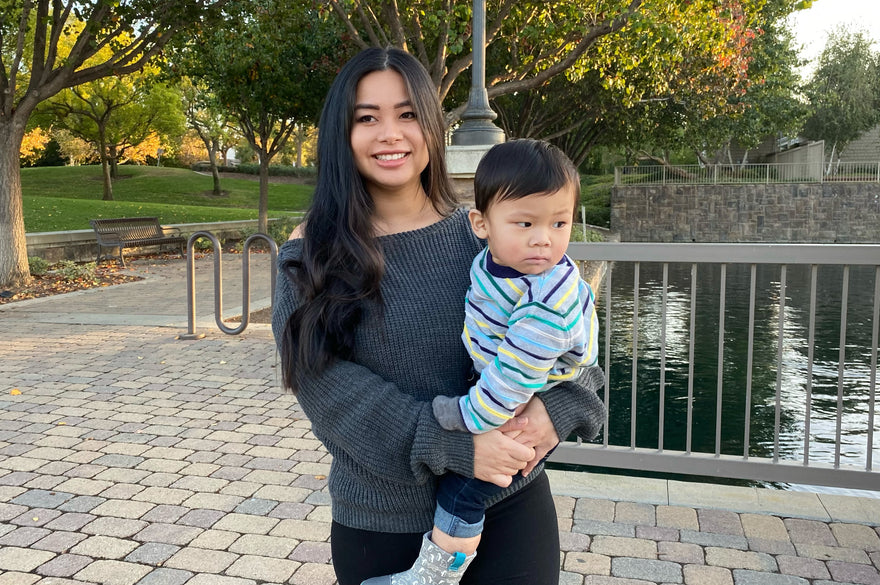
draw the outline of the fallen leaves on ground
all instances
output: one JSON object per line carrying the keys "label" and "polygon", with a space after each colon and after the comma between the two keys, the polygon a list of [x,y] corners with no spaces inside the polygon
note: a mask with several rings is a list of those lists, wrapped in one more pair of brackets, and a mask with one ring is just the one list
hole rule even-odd
{"label": "fallen leaves on ground", "polygon": [[43,275],[33,276],[30,283],[21,288],[9,290],[0,290],[0,304],[8,303],[89,289],[109,286],[142,280],[139,276],[123,273],[122,268],[114,262],[97,265],[93,276],[87,276],[71,279],[50,271]]}

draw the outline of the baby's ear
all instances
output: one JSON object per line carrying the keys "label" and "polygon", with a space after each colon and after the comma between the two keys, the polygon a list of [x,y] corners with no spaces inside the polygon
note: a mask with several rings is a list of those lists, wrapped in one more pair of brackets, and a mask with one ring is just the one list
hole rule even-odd
{"label": "baby's ear", "polygon": [[471,209],[468,216],[472,230],[479,239],[486,239],[488,235],[483,214],[478,209]]}

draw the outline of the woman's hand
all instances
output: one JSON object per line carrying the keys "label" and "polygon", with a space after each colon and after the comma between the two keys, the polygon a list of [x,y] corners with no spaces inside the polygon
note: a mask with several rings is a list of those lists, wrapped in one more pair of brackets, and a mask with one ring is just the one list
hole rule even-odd
{"label": "woman's hand", "polygon": [[[518,473],[535,459],[535,450],[530,446],[506,436],[497,430],[493,430],[482,434],[473,435],[474,445],[474,477],[504,487],[509,486],[512,481],[512,476]],[[504,427],[511,426],[510,430],[515,431],[526,426],[527,421],[521,420],[514,422],[509,422]]]}
{"label": "woman's hand", "polygon": [[[525,406],[517,409],[516,416],[498,429],[510,438],[514,438],[518,442],[533,448],[535,455],[522,470],[522,475],[526,476],[537,466],[538,462],[552,450],[560,441],[559,437],[543,403],[540,399],[533,397]],[[523,427],[521,419],[525,419],[526,423]]]}

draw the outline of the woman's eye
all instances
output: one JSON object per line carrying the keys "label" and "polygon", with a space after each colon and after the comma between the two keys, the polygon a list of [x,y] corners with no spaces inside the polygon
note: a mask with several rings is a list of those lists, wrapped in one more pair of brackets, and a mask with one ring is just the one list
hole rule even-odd
{"label": "woman's eye", "polygon": [[406,119],[416,119],[417,116],[416,116],[415,112],[411,111],[407,112],[403,112],[405,113],[401,114],[401,118]]}
{"label": "woman's eye", "polygon": [[370,122],[375,121],[375,117],[373,115],[367,114],[359,117],[357,117],[355,121],[358,123],[366,123]]}

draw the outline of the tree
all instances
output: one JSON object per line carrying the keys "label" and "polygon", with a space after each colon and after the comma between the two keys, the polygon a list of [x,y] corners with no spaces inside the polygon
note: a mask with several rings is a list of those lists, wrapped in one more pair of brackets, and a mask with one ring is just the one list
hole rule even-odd
{"label": "tree", "polygon": [[232,129],[231,112],[227,109],[221,107],[216,97],[204,84],[200,87],[189,78],[184,78],[182,84],[185,107],[185,113],[188,125],[196,132],[206,148],[213,180],[213,195],[222,196],[217,156],[219,152],[224,152],[230,148],[237,138]]}
{"label": "tree", "polygon": [[163,140],[183,134],[184,123],[180,95],[177,90],[157,82],[158,69],[148,66],[140,71],[124,76],[103,78],[64,90],[39,106],[37,110],[39,117],[48,117],[54,127],[65,130],[94,145],[102,165],[103,200],[113,200],[112,181],[118,178],[118,164],[129,150],[134,150],[149,142],[153,143],[151,151],[155,155]]}
{"label": "tree", "polygon": [[[137,71],[153,59],[175,35],[216,16],[216,10],[227,0],[0,0],[0,143],[3,147],[0,151],[0,287],[16,287],[26,283],[29,278],[22,204],[20,172],[18,155],[29,119],[38,104],[64,89],[113,75],[124,75]],[[74,19],[85,23],[68,52],[60,51],[59,41]],[[83,66],[104,47],[112,47],[112,56],[106,60]],[[126,35],[131,42],[120,41]]]}
{"label": "tree", "polygon": [[204,29],[197,42],[185,48],[179,57],[180,72],[191,77],[213,94],[220,103],[231,111],[241,132],[260,161],[260,194],[258,208],[258,229],[265,234],[268,229],[268,168],[273,157],[281,151],[299,124],[310,124],[316,120],[330,84],[339,67],[347,58],[338,27],[329,14],[310,3],[293,3],[282,0],[231,0],[226,8],[226,18],[237,25],[213,30]]}
{"label": "tree", "polygon": [[803,129],[804,137],[814,140],[824,140],[832,145],[826,173],[831,171],[835,154],[843,151],[848,143],[880,122],[880,55],[872,50],[872,41],[865,31],[851,31],[843,27],[839,27],[831,33],[825,47],[819,57],[817,66],[806,88],[811,111]]}

